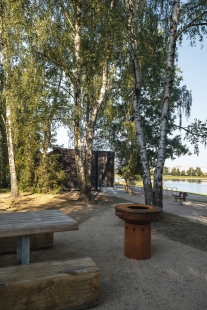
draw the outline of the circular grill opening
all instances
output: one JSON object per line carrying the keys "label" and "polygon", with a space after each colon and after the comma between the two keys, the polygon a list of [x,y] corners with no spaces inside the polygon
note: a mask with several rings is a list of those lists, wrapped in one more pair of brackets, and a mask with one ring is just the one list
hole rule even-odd
{"label": "circular grill opening", "polygon": [[148,207],[138,206],[128,206],[128,208],[133,209],[150,209]]}

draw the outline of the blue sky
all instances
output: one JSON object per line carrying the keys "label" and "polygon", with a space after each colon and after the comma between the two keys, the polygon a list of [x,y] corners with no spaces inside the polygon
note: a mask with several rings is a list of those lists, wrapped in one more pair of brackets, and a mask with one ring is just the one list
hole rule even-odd
{"label": "blue sky", "polygon": [[[207,116],[207,38],[204,43],[204,46],[201,50],[201,45],[198,41],[196,47],[189,46],[189,42],[183,39],[182,47],[178,47],[178,65],[182,71],[183,80],[182,84],[187,86],[187,89],[192,91],[193,102],[191,112],[191,116],[188,121],[183,117],[183,125],[186,126],[192,122],[196,118],[206,122]],[[207,167],[207,150],[204,146],[200,144],[200,152],[199,156],[193,154],[192,156],[187,155],[177,158],[173,161],[169,159],[165,161],[165,166],[169,167],[182,166],[203,167]],[[58,144],[62,144],[66,147],[68,147],[67,129],[61,128],[58,133]],[[189,145],[192,153],[193,153],[193,146],[191,146],[184,141],[185,144]],[[185,134],[182,134],[183,139]],[[176,133],[180,135],[180,132]]]}

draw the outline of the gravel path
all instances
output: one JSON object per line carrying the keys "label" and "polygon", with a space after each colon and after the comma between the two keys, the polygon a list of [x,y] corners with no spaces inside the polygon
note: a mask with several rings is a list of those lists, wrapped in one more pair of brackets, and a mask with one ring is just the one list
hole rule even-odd
{"label": "gravel path", "polygon": [[[101,271],[100,296],[100,305],[92,309],[123,310],[186,310],[202,310],[207,309],[207,252],[205,252],[161,236],[152,234],[152,255],[150,259],[141,261],[129,259],[125,257],[123,252],[124,236],[124,230],[122,225],[120,225],[121,220],[115,216],[114,205],[112,207],[80,224],[80,231],[64,233],[64,239],[62,233],[56,234],[55,239],[55,245],[51,252],[56,251],[64,257],[91,257],[99,267]],[[168,208],[182,210],[178,204],[168,197],[164,200],[168,202]],[[127,196],[131,201],[134,196]],[[134,198],[142,200],[142,196]],[[195,221],[196,215],[193,216]]]}
{"label": "gravel path", "polygon": [[[142,261],[132,260],[125,257],[123,253],[124,232],[122,227],[119,224],[121,220],[114,215],[114,209],[112,208],[97,216],[93,217],[81,224],[79,232],[67,233],[65,235],[64,242],[68,241],[69,247],[73,250],[75,257],[82,257],[89,256],[94,260],[101,270],[101,280],[100,305],[93,309],[122,310],[157,310],[161,309],[184,310],[198,310],[207,309],[207,253],[157,235],[152,235],[152,255],[150,259]],[[57,234],[55,244],[60,245],[62,238],[61,234]]]}
{"label": "gravel path", "polygon": [[[100,292],[100,305],[92,309],[95,310],[162,310],[207,310],[207,252],[192,247],[157,234],[152,234],[152,254],[150,259],[146,260],[135,260],[129,259],[124,256],[124,232],[123,221],[115,216],[114,203],[110,203],[106,209],[100,209],[99,213],[94,207],[90,217],[81,222],[79,231],[55,233],[54,247],[48,250],[34,251],[31,254],[31,261],[34,262],[64,258],[91,257],[100,269],[101,273]],[[192,221],[198,222],[207,225],[207,202],[189,201],[181,207],[178,202],[173,201],[172,197],[164,196],[164,209],[165,211],[186,217]],[[122,192],[120,197],[134,202],[144,203],[144,198],[142,193],[136,193],[131,196]],[[15,260],[15,255],[8,255],[11,259]],[[96,193],[96,195],[107,195],[103,193]],[[74,214],[79,211],[74,208]]]}

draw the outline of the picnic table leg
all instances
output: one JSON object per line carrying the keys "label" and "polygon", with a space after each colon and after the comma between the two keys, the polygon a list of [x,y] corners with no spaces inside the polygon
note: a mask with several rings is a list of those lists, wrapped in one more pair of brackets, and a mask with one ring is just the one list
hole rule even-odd
{"label": "picnic table leg", "polygon": [[26,236],[21,236],[17,238],[17,261],[20,263],[25,264],[29,264],[30,256],[30,236],[28,235]]}

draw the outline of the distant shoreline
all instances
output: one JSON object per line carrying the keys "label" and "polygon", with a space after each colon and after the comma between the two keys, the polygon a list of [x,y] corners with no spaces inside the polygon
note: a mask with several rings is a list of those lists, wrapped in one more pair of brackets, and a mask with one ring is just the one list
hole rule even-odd
{"label": "distant shoreline", "polygon": [[177,176],[167,175],[163,175],[163,180],[172,179],[178,179],[182,180],[180,179],[196,180],[196,179],[200,180],[204,179],[202,180],[207,180],[207,176]]}

